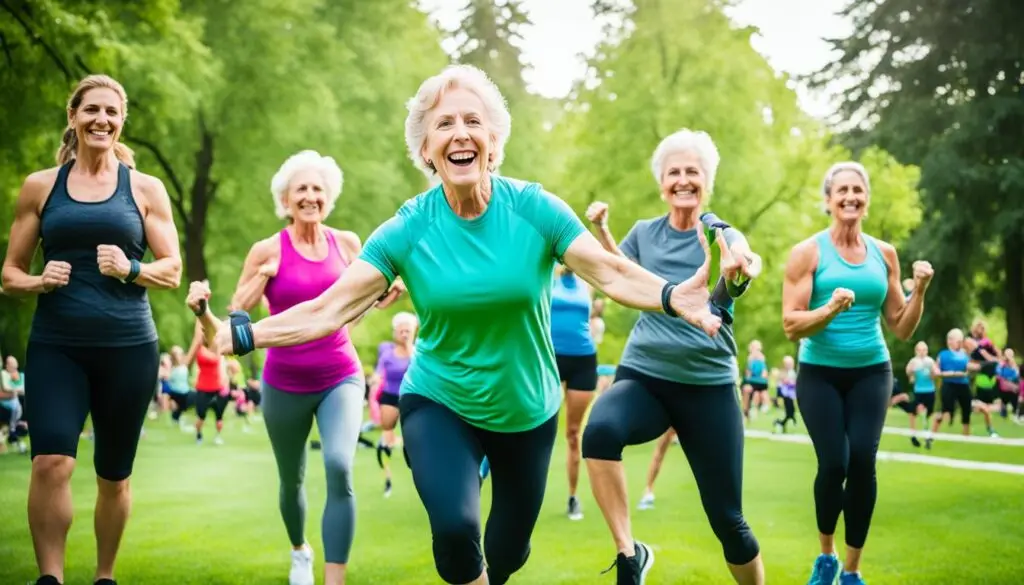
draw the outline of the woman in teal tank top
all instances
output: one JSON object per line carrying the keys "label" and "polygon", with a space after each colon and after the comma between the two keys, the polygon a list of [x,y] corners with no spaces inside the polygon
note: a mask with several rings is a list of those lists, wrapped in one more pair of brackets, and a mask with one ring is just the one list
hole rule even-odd
{"label": "woman in teal tank top", "polygon": [[[788,339],[800,342],[797,400],[818,459],[814,495],[821,553],[815,562],[808,585],[831,585],[838,576],[841,585],[861,585],[860,556],[866,541],[877,494],[875,458],[892,390],[893,376],[889,353],[881,329],[882,320],[901,340],[909,340],[918,326],[924,307],[923,300],[932,275],[931,265],[922,261],[913,263],[914,294],[907,298],[902,290],[899,260],[895,248],[862,232],[870,201],[870,185],[867,171],[859,163],[843,162],[831,166],[823,181],[824,208],[831,217],[831,227],[793,247],[786,266],[783,293],[783,324]],[[841,512],[845,520],[846,548],[845,571],[835,552],[834,533]]]}

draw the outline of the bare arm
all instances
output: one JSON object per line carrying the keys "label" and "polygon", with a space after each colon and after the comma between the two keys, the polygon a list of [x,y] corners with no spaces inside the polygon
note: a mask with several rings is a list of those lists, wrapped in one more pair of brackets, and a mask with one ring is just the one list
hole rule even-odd
{"label": "bare arm", "polygon": [[816,244],[810,239],[793,247],[786,265],[783,287],[783,326],[787,339],[793,341],[812,336],[823,330],[839,312],[839,307],[830,302],[814,310],[808,310],[813,287],[813,273],[818,260]]}
{"label": "bare arm", "polygon": [[31,262],[39,240],[40,218],[39,211],[46,196],[48,188],[51,188],[54,180],[49,171],[43,171],[31,175],[26,179],[19,193],[15,206],[15,216],[10,231],[7,251],[2,270],[2,284],[5,294],[16,296],[35,295],[45,293],[42,276],[29,274]]}
{"label": "bare arm", "polygon": [[263,297],[266,286],[272,275],[272,271],[262,269],[265,263],[273,262],[273,251],[279,242],[275,236],[254,244],[247,255],[243,267],[235,292],[232,297],[230,306],[234,309],[249,311],[260,302]]}
{"label": "bare arm", "polygon": [[170,200],[164,185],[160,180],[154,177],[139,175],[146,177],[143,182],[148,211],[144,222],[146,239],[155,259],[151,262],[142,264],[140,273],[134,283],[147,288],[162,289],[176,289],[180,285],[182,269],[177,229],[174,223]]}
{"label": "bare arm", "polygon": [[901,282],[900,269],[898,255],[894,247],[888,244],[879,242],[880,246],[888,268],[888,289],[883,308],[886,322],[889,328],[900,340],[907,341],[912,337],[922,317],[924,305],[925,287],[915,285],[915,290],[908,300],[905,296]]}
{"label": "bare arm", "polygon": [[602,223],[595,226],[597,233],[597,239],[603,248],[610,253],[623,257],[625,257],[624,253],[620,250],[614,237],[606,223]]}
{"label": "bare arm", "polygon": [[646,311],[662,312],[661,292],[667,281],[627,259],[615,246],[614,252],[609,250],[589,233],[582,233],[568,248],[564,256],[564,262],[570,269],[596,288],[617,302],[625,306]]}
{"label": "bare arm", "polygon": [[387,279],[375,266],[357,258],[336,282],[317,298],[297,305],[285,311],[252,324],[255,347],[261,348],[297,345],[322,338],[342,328],[368,309],[378,300],[388,287]]}

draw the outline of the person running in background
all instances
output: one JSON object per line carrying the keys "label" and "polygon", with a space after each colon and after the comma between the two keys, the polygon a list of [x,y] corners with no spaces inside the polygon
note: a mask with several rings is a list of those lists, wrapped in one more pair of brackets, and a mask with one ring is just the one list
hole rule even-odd
{"label": "person running in background", "polygon": [[964,348],[970,356],[971,362],[978,367],[972,369],[975,394],[971,404],[974,411],[983,415],[987,432],[991,438],[999,438],[992,425],[992,413],[995,408],[995,402],[1001,397],[998,389],[997,372],[1001,358],[1000,353],[993,343],[986,335],[987,324],[981,319],[975,319],[971,326],[970,335],[964,339]]}
{"label": "person running in background", "polygon": [[787,429],[787,425],[791,420],[794,426],[797,424],[796,415],[796,389],[797,373],[794,358],[788,355],[783,357],[783,363],[778,377],[777,388],[778,394],[783,403],[784,417],[775,421],[774,426],[777,433],[785,433]]}
{"label": "person running in background", "polygon": [[744,417],[748,420],[755,418],[758,408],[766,412],[769,404],[768,391],[767,367],[765,357],[762,351],[761,341],[753,340],[748,345],[747,365],[744,371],[744,376],[742,385]]}
{"label": "person running in background", "polygon": [[208,346],[201,327],[197,321],[194,340],[189,355],[194,355],[197,372],[195,384],[195,407],[197,419],[195,423],[196,444],[201,445],[203,441],[203,429],[207,413],[211,407],[214,413],[216,434],[214,444],[219,446],[224,444],[222,436],[224,414],[229,400],[229,386],[223,357],[219,355]]}
{"label": "person running in background", "polygon": [[413,355],[418,321],[414,314],[406,312],[399,312],[392,319],[392,341],[382,342],[378,349],[378,361],[375,369],[379,381],[377,393],[381,411],[380,416],[382,433],[377,446],[377,460],[385,475],[385,484],[384,497],[390,497],[392,488],[392,476],[390,466],[385,461],[384,456],[391,458],[393,448],[398,446],[394,432],[399,416],[398,406],[401,386]]}
{"label": "person running in background", "polygon": [[24,437],[27,433],[27,424],[23,421],[24,411],[22,404],[25,393],[25,376],[19,369],[19,365],[16,357],[10,355],[6,357],[2,375],[2,385],[0,391],[10,395],[5,399],[0,399],[0,407],[8,411],[9,415],[5,418],[8,426],[7,444],[14,445],[20,453],[24,453],[28,450]]}
{"label": "person running in background", "polygon": [[176,424],[183,433],[191,431],[181,416],[195,402],[193,393],[190,384],[190,366],[198,349],[198,345],[192,344],[187,354],[179,345],[172,346],[170,352],[170,368],[167,382],[171,413],[171,421]]}
{"label": "person running in background", "polygon": [[[947,347],[939,352],[937,357],[938,377],[942,378],[941,395],[942,415],[933,421],[931,430],[933,434],[938,431],[939,426],[943,420],[951,420],[958,406],[961,413],[962,433],[966,436],[970,434],[970,422],[972,410],[972,399],[969,376],[969,372],[978,368],[977,364],[971,362],[969,354],[965,351],[963,332],[959,329],[952,329],[947,334]],[[926,439],[926,447],[931,449],[931,439]]]}
{"label": "person running in background", "polygon": [[645,489],[636,509],[643,511],[653,509],[655,505],[655,497],[654,486],[661,469],[668,450],[672,445],[678,443],[678,438],[674,429],[670,428],[658,439],[647,472]]}
{"label": "person running in background", "polygon": [[918,416],[924,416],[925,442],[929,447],[933,438],[930,426],[935,406],[935,378],[939,377],[940,372],[937,362],[928,356],[928,346],[923,340],[915,344],[915,356],[908,361],[905,370],[909,381],[913,384],[914,400],[908,413],[909,417],[909,427],[912,433],[911,442],[913,446],[920,447],[921,443],[916,434],[916,424]]}
{"label": "person running in background", "polygon": [[1006,348],[1003,353],[1003,357],[998,370],[998,380],[1003,405],[1001,414],[1005,418],[1010,417],[1014,422],[1021,423],[1020,395],[1021,389],[1021,379],[1019,367],[1016,362],[1014,349]]}

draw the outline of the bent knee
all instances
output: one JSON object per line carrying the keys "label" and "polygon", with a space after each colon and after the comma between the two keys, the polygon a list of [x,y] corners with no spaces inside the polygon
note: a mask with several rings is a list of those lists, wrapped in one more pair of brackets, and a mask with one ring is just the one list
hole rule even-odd
{"label": "bent knee", "polygon": [[626,439],[620,431],[618,426],[611,421],[603,420],[592,420],[587,425],[582,434],[582,456],[587,459],[592,459],[616,461],[622,461],[622,452],[626,443]]}
{"label": "bent knee", "polygon": [[736,565],[744,565],[756,558],[760,551],[758,542],[748,524],[740,513],[734,513],[712,520],[712,528],[723,548],[724,557],[729,564]]}
{"label": "bent knee", "polygon": [[439,576],[446,582],[452,584],[462,584],[469,583],[477,579],[483,571],[483,557],[480,546],[480,530],[476,521],[467,517],[454,517],[433,523],[433,549],[436,568]]}
{"label": "bent knee", "polygon": [[32,477],[38,480],[50,484],[58,484],[67,483],[70,479],[75,467],[76,460],[72,457],[66,455],[52,454],[41,454],[35,456],[32,460]]}
{"label": "bent knee", "polygon": [[350,495],[353,493],[351,462],[340,458],[330,458],[325,460],[325,472],[328,490],[333,493],[340,490]]}

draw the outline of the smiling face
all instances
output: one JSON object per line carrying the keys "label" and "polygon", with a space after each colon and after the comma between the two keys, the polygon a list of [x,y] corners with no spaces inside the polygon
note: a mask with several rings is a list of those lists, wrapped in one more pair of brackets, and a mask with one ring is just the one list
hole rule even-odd
{"label": "smiling face", "polygon": [[124,123],[124,112],[123,101],[120,95],[112,89],[104,87],[97,87],[85,91],[78,106],[70,111],[68,117],[70,127],[74,129],[79,146],[99,150],[112,149],[119,139]]}
{"label": "smiling face", "polygon": [[947,346],[951,351],[956,351],[962,348],[964,338],[963,333],[959,329],[955,329],[948,332],[946,340]]}
{"label": "smiling face", "polygon": [[857,172],[852,170],[841,170],[833,175],[830,189],[826,201],[830,214],[839,221],[852,223],[862,220],[868,210],[869,196],[863,177]]}
{"label": "smiling face", "polygon": [[701,165],[699,156],[694,152],[688,151],[669,154],[665,157],[664,161],[660,187],[661,191],[661,197],[674,209],[686,211],[690,211],[700,208],[705,196],[706,177]]}
{"label": "smiling face", "polygon": [[455,187],[462,187],[480,184],[488,174],[488,166],[493,146],[493,138],[490,132],[484,103],[476,93],[460,87],[456,87],[444,93],[437,104],[425,117],[427,131],[421,154],[432,165],[444,184]]}
{"label": "smiling face", "polygon": [[327,196],[325,182],[320,173],[312,169],[303,169],[294,173],[290,181],[282,202],[288,211],[289,216],[297,223],[314,224],[321,223],[325,215]]}
{"label": "smiling face", "polygon": [[928,356],[928,345],[923,341],[919,341],[915,346],[915,353],[916,357],[923,358]]}

